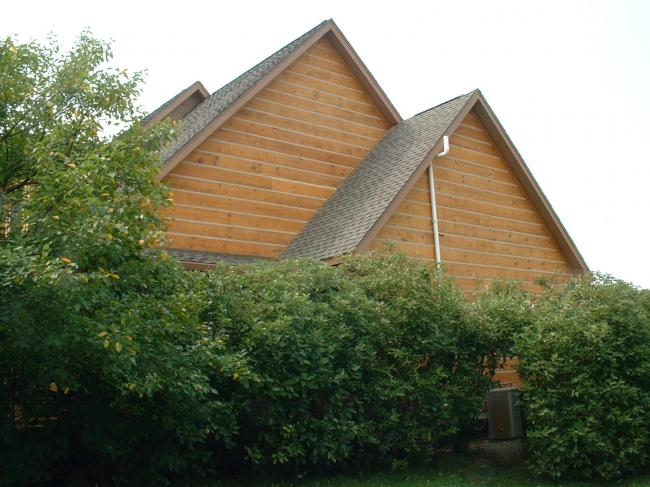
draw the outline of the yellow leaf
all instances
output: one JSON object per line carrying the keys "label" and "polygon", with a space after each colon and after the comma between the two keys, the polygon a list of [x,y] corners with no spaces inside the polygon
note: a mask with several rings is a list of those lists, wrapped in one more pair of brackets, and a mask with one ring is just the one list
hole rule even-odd
{"label": "yellow leaf", "polygon": [[107,338],[103,343],[103,347],[106,348],[109,346],[110,342]]}
{"label": "yellow leaf", "polygon": [[210,433],[210,429],[208,428],[206,428],[205,433],[208,434]]}
{"label": "yellow leaf", "polygon": [[71,390],[70,389],[69,387],[65,387],[64,390],[64,394],[69,394],[67,393]]}
{"label": "yellow leaf", "polygon": [[132,390],[137,386],[133,383],[128,386],[129,390]]}
{"label": "yellow leaf", "polygon": [[97,335],[99,337],[103,337],[107,335],[107,332],[105,331],[102,332]]}
{"label": "yellow leaf", "polygon": [[71,260],[69,258],[65,257],[62,257],[59,259],[67,263],[71,263]]}
{"label": "yellow leaf", "polygon": [[59,216],[55,215],[52,216],[53,219],[58,221],[60,218]]}
{"label": "yellow leaf", "polygon": [[72,168],[76,168],[76,165],[73,163],[69,163],[65,165],[68,166]]}
{"label": "yellow leaf", "polygon": [[236,372],[233,376],[233,379],[236,380],[239,376]]}
{"label": "yellow leaf", "polygon": [[108,193],[103,193],[100,195],[101,197],[106,196],[110,196],[110,194]]}
{"label": "yellow leaf", "polygon": [[55,384],[54,382],[50,384],[49,389],[49,390],[53,392],[57,392],[58,391],[58,387],[56,383]]}
{"label": "yellow leaf", "polygon": [[140,239],[138,242],[139,245],[142,246],[143,246],[145,242],[144,241],[143,239]]}
{"label": "yellow leaf", "polygon": [[120,353],[122,349],[122,345],[118,342],[115,343],[115,348],[118,353]]}

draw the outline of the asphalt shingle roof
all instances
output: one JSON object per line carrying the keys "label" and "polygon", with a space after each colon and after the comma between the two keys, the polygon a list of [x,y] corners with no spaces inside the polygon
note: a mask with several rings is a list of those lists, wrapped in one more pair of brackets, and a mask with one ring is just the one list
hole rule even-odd
{"label": "asphalt shingle roof", "polygon": [[[323,22],[264,60],[254,67],[215,92],[208,98],[201,103],[183,118],[184,131],[164,150],[161,156],[163,164],[181,149],[239,98],[251,88],[276,66],[281,62],[327,22],[330,20]],[[163,107],[172,101],[170,99]]]}
{"label": "asphalt shingle roof", "polygon": [[261,260],[276,260],[274,259],[242,255],[210,252],[169,248],[166,249],[171,256],[181,261],[188,262],[193,262],[205,264],[213,264],[217,262],[227,262],[235,265],[250,263]]}
{"label": "asphalt shingle roof", "polygon": [[381,217],[388,207],[472,96],[472,92],[456,98],[401,122],[384,135],[375,146],[318,211],[283,252],[281,258],[308,257],[320,259],[333,257],[354,250],[373,226]]}
{"label": "asphalt shingle roof", "polygon": [[150,113],[141,120],[141,125],[145,125],[151,120],[159,113],[167,107],[172,103],[180,96],[188,90],[192,85],[191,85],[186,88],[182,90],[169,100],[155,110]]}

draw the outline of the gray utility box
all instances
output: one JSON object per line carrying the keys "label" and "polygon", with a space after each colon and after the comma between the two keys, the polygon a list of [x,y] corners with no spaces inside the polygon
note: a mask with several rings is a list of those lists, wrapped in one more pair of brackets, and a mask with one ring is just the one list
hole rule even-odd
{"label": "gray utility box", "polygon": [[519,388],[506,388],[504,389],[495,389],[488,392],[487,406],[489,429],[489,439],[514,439],[523,437],[522,411],[520,406],[515,406],[519,398]]}

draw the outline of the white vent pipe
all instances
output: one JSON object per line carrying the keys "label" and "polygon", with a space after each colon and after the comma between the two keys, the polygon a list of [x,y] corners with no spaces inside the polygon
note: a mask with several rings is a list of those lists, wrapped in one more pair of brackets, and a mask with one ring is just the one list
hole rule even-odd
{"label": "white vent pipe", "polygon": [[[441,264],[440,247],[438,225],[437,209],[436,205],[433,172],[433,162],[431,162],[428,168],[428,172],[430,191],[432,218],[433,227],[434,245],[436,261],[437,265]],[[448,155],[450,149],[448,136],[443,136],[443,151],[437,155],[434,159],[440,158]]]}

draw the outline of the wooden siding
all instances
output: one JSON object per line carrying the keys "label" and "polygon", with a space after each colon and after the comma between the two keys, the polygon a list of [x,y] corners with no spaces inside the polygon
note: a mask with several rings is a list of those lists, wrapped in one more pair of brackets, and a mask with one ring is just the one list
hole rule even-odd
{"label": "wooden siding", "polygon": [[266,257],[278,257],[286,246],[388,129],[387,124],[345,62],[327,39],[323,37],[263,89],[219,129],[203,142],[163,179],[172,189],[174,205],[167,213],[171,218],[167,235],[173,248],[178,248]]}
{"label": "wooden siding", "polygon": [[[470,112],[450,139],[450,156],[434,160],[434,175],[442,261],[446,270],[456,277],[459,285],[467,292],[474,291],[494,277],[519,279],[528,291],[539,293],[541,288],[533,284],[534,276],[556,276],[559,282],[571,276],[571,269],[520,186],[476,116]],[[371,250],[382,250],[386,241],[391,241],[409,255],[435,261],[428,176],[426,170],[371,244]]]}

